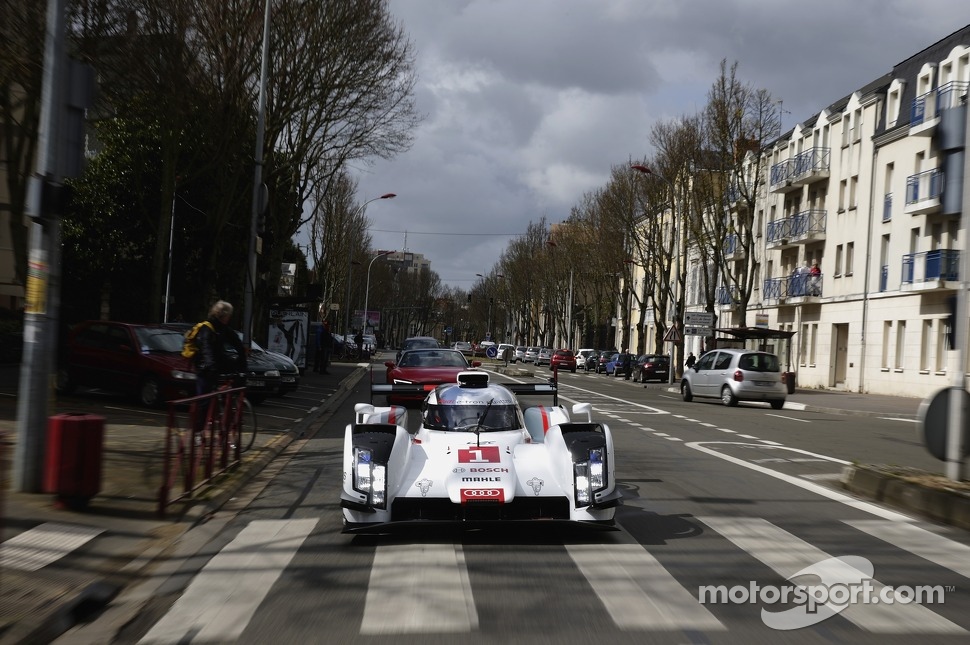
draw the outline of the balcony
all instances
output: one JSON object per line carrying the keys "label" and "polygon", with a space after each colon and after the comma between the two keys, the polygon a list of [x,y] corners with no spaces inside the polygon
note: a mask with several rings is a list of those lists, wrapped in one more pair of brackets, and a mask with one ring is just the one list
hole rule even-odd
{"label": "balcony", "polygon": [[907,177],[905,214],[916,215],[933,213],[940,210],[941,198],[945,186],[944,175],[942,169],[933,169]]}
{"label": "balcony", "polygon": [[736,286],[719,286],[716,291],[716,304],[723,310],[725,309],[732,310],[738,301]]}
{"label": "balcony", "polygon": [[823,294],[822,274],[814,275],[807,273],[797,273],[787,277],[765,279],[763,286],[763,297],[766,302],[782,305],[791,305],[818,302]]}
{"label": "balcony", "polygon": [[909,135],[931,136],[939,123],[942,111],[962,106],[966,99],[970,83],[965,82],[951,81],[914,99],[911,107]]}
{"label": "balcony", "polygon": [[828,179],[830,175],[830,148],[814,147],[798,155],[795,159],[795,168],[791,180],[793,185],[801,186],[810,184],[824,179]]}
{"label": "balcony", "polygon": [[743,259],[745,255],[744,249],[737,234],[729,234],[726,238],[722,247],[725,260],[734,260]]}
{"label": "balcony", "polygon": [[958,282],[959,276],[959,251],[950,249],[936,249],[938,250],[905,254],[902,259],[902,277],[900,290],[905,291],[921,291],[951,288],[956,288],[956,284],[946,284]]}
{"label": "balcony", "polygon": [[823,209],[813,209],[800,212],[792,216],[768,223],[766,246],[771,249],[780,249],[825,239],[827,211]]}
{"label": "balcony", "polygon": [[777,163],[772,166],[770,171],[769,190],[775,193],[783,193],[796,190],[801,187],[792,185],[791,178],[793,176],[796,163],[794,158]]}

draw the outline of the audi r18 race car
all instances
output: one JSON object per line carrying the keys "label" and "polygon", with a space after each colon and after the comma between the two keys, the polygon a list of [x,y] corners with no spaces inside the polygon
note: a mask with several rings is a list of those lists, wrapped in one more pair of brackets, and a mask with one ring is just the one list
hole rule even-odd
{"label": "audi r18 race car", "polygon": [[[394,406],[379,407],[364,403],[355,405],[356,420],[345,428],[342,500],[345,532],[381,529],[389,524],[421,522],[497,522],[523,520],[557,520],[611,527],[621,495],[616,487],[612,437],[607,424],[592,422],[590,403],[576,404],[571,411],[576,420],[559,404],[556,382],[491,384],[486,371],[459,372],[456,383],[442,384],[429,393],[422,407],[420,425],[412,434],[408,429],[406,408]],[[516,395],[553,395],[553,405],[520,408]],[[413,385],[373,384],[372,394],[402,393]]]}

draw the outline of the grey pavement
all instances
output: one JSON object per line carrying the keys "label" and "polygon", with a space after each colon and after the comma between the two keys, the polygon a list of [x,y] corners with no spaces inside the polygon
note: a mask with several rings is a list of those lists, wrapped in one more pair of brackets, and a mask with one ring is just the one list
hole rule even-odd
{"label": "grey pavement", "polygon": [[[101,490],[84,509],[59,508],[52,494],[12,492],[9,479],[15,434],[16,399],[0,400],[0,559],[0,643],[48,643],[104,605],[147,570],[191,528],[203,523],[298,436],[314,436],[368,372],[361,365],[334,363],[328,375],[305,373],[301,388],[324,392],[316,409],[285,431],[260,433],[254,448],[245,454],[240,469],[192,499],[172,506],[163,518],[157,514],[165,428],[164,419],[140,423],[116,423],[107,417],[104,432]],[[921,399],[817,390],[800,389],[790,395],[785,408],[904,418],[915,418]],[[56,560],[32,571],[17,559],[16,537],[38,526],[53,530],[50,549],[57,549],[57,539],[96,534],[100,538],[70,557]],[[0,386],[16,370],[0,367]]]}

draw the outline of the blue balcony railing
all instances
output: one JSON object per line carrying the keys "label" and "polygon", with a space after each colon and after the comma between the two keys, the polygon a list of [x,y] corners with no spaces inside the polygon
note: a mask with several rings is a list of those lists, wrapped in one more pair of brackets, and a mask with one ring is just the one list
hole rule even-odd
{"label": "blue balcony railing", "polygon": [[943,110],[959,107],[963,102],[967,94],[969,82],[951,81],[936,89],[914,98],[911,107],[910,126],[917,126],[923,124],[927,117],[927,109],[930,104],[936,104],[931,107],[932,117],[938,117]]}
{"label": "blue balcony railing", "polygon": [[820,233],[824,233],[826,228],[827,211],[823,209],[811,209],[813,210],[802,211],[786,218],[769,222],[767,226],[767,242],[772,243],[784,240],[795,241],[815,236]]}
{"label": "blue balcony railing", "polygon": [[738,252],[741,248],[737,234],[729,234],[725,239],[722,249],[725,256],[731,256]]}
{"label": "blue balcony railing", "polygon": [[781,184],[790,179],[794,173],[796,163],[795,159],[788,159],[772,166],[770,173],[770,184],[773,185]]}
{"label": "blue balcony railing", "polygon": [[886,222],[891,220],[892,212],[892,193],[886,193],[884,197],[884,205],[882,217],[882,221]]}
{"label": "blue balcony railing", "polygon": [[908,177],[906,189],[906,204],[910,205],[925,201],[937,199],[941,197],[944,187],[944,174],[942,170],[938,169],[932,169]]}
{"label": "blue balcony railing", "polygon": [[763,296],[765,300],[770,301],[790,298],[819,297],[823,296],[822,285],[822,274],[813,275],[809,273],[796,273],[786,277],[765,279],[763,286]]}
{"label": "blue balcony railing", "polygon": [[957,281],[959,276],[959,251],[950,249],[937,249],[937,250],[905,254],[902,259],[902,284],[910,284],[941,280],[946,281]]}
{"label": "blue balcony railing", "polygon": [[737,295],[737,286],[719,286],[716,291],[716,301],[719,306],[726,306],[731,305],[738,300]]}
{"label": "blue balcony railing", "polygon": [[814,147],[795,157],[795,166],[793,178],[796,179],[813,173],[830,171],[830,148]]}

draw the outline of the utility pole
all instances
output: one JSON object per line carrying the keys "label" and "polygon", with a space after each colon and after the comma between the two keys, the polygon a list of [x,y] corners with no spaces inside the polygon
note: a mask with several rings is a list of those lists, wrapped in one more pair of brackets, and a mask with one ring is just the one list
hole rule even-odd
{"label": "utility pole", "polygon": [[29,186],[27,209],[31,222],[24,319],[23,355],[20,374],[17,414],[17,439],[14,459],[12,483],[16,490],[29,493],[41,492],[48,412],[53,392],[51,379],[58,340],[60,297],[60,213],[64,197],[63,179],[79,175],[83,158],[84,113],[92,93],[93,75],[89,67],[67,60],[64,47],[65,33],[64,0],[48,0],[47,11],[37,164]]}

